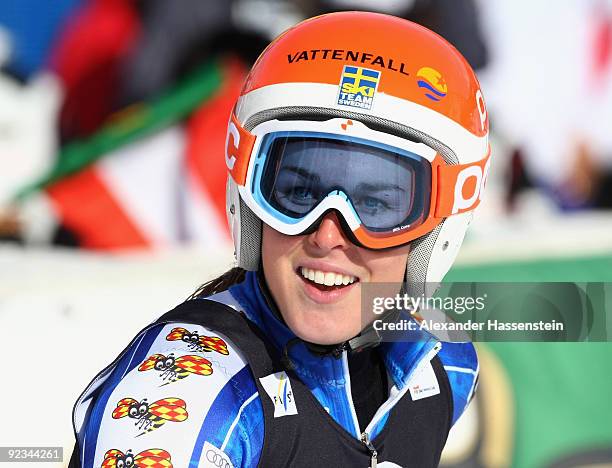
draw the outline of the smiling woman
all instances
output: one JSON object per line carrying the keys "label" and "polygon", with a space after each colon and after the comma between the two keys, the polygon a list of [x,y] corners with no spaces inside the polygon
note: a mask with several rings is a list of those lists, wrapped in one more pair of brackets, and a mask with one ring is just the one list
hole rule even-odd
{"label": "smiling woman", "polygon": [[[440,281],[454,260],[486,180],[489,154],[486,112],[476,77],[461,55],[440,37],[413,23],[380,14],[351,12],[321,16],[301,23],[276,39],[264,52],[251,71],[229,121],[225,160],[228,168],[227,213],[235,248],[237,267],[201,287],[190,299],[146,327],[117,359],[99,375],[78,400],[74,415],[77,444],[70,466],[116,466],[133,456],[148,465],[170,466],[282,467],[291,466],[437,466],[449,431],[472,399],[478,374],[477,356],[471,343],[442,343],[426,330],[412,329],[395,342],[384,342],[373,324],[375,312],[362,313],[361,298],[364,283],[392,283],[391,296],[398,294],[406,278],[420,296],[426,281]],[[122,416],[146,421],[147,429],[138,435]],[[391,311],[384,311],[376,320],[390,320]],[[393,60],[364,60],[393,55]],[[144,410],[131,416],[132,407]]]}
{"label": "smiling woman", "polygon": [[[326,345],[343,343],[357,335],[375,317],[362,317],[361,308],[360,282],[387,282],[402,283],[409,246],[403,246],[379,252],[358,247],[345,236],[336,215],[330,214],[325,216],[313,233],[302,236],[289,236],[281,234],[267,226],[263,227],[262,262],[266,283],[282,317],[289,328],[300,338],[308,342]],[[348,280],[345,286],[344,277]]]}

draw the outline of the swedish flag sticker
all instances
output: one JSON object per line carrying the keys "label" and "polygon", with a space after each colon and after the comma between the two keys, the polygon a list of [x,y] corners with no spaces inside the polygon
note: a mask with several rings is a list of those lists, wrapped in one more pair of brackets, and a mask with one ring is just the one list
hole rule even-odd
{"label": "swedish flag sticker", "polygon": [[381,72],[361,67],[345,65],[343,70],[339,87],[340,87],[337,104],[341,105],[370,110],[371,109],[380,78]]}

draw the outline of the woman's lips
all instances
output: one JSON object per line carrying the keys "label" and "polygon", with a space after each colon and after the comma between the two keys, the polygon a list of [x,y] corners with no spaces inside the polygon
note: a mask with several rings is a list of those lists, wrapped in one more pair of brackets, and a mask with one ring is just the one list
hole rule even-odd
{"label": "woman's lips", "polygon": [[319,285],[332,286],[338,286],[347,285],[358,280],[358,278],[352,275],[344,274],[333,271],[328,271],[313,269],[303,266],[297,268],[297,272],[301,274],[301,276]]}
{"label": "woman's lips", "polygon": [[330,304],[338,301],[347,295],[356,285],[358,281],[347,285],[335,286],[327,286],[315,284],[314,282],[303,277],[300,271],[295,272],[300,279],[307,297],[316,303],[323,304]]}

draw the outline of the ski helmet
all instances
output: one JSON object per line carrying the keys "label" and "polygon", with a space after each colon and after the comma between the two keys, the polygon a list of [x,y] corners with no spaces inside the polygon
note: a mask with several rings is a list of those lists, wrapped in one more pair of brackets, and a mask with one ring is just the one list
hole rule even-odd
{"label": "ski helmet", "polygon": [[488,117],[480,86],[471,67],[454,47],[430,30],[403,19],[372,12],[339,12],[308,19],[285,32],[269,45],[252,68],[229,121],[225,156],[229,174],[227,186],[227,214],[239,267],[256,271],[260,263],[262,221],[286,235],[310,233],[330,210],[337,212],[344,231],[355,244],[372,249],[382,249],[412,243],[407,263],[407,279],[415,283],[440,282],[456,258],[475,208],[481,200],[489,166]]}

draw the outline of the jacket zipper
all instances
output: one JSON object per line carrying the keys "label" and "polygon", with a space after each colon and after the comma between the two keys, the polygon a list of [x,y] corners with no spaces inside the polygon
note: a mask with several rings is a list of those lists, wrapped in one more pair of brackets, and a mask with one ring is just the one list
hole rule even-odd
{"label": "jacket zipper", "polygon": [[[370,439],[370,434],[372,430],[381,419],[385,415],[396,405],[409,389],[409,385],[405,385],[403,389],[383,403],[361,435],[360,439],[363,444],[367,447],[371,454],[371,468],[377,466],[377,462],[378,454]],[[433,348],[422,358],[417,366],[413,371],[410,377],[419,369],[421,363],[425,364],[431,362],[431,359],[438,353],[442,346],[441,342],[436,342]]]}
{"label": "jacket zipper", "polygon": [[361,442],[367,447],[371,454],[371,457],[370,468],[376,468],[377,466],[377,459],[378,455],[377,451],[371,442],[369,438],[369,436],[367,432],[363,432],[361,435]]}

